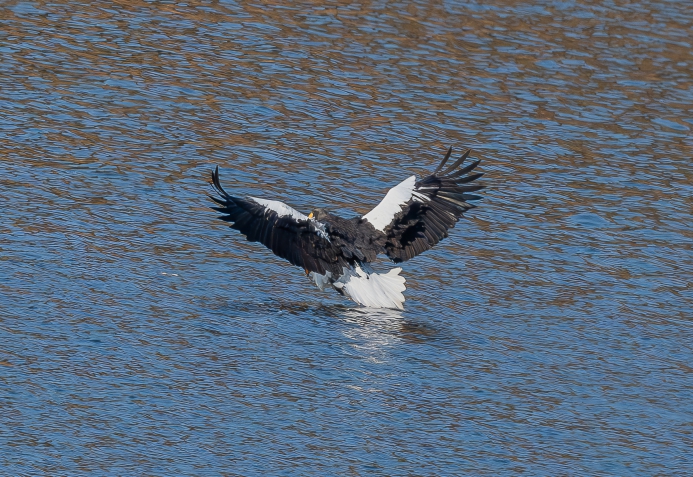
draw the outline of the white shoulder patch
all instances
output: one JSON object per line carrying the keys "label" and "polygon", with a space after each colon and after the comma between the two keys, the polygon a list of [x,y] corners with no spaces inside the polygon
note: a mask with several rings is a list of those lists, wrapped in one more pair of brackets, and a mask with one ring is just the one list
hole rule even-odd
{"label": "white shoulder patch", "polygon": [[396,214],[401,212],[402,208],[412,197],[415,188],[416,176],[411,176],[396,186],[390,189],[382,201],[372,210],[362,217],[370,222],[376,230],[383,231],[393,220]]}
{"label": "white shoulder patch", "polygon": [[267,208],[275,212],[280,216],[290,216],[297,220],[308,220],[308,217],[299,212],[291,207],[279,201],[262,199],[254,197],[250,197],[250,199],[262,206]]}
{"label": "white shoulder patch", "polygon": [[280,216],[289,216],[297,220],[309,221],[311,223],[314,230],[320,237],[328,241],[330,241],[328,234],[327,235],[325,224],[312,219],[280,201],[262,199],[254,197],[250,197],[250,199],[258,204],[275,212]]}

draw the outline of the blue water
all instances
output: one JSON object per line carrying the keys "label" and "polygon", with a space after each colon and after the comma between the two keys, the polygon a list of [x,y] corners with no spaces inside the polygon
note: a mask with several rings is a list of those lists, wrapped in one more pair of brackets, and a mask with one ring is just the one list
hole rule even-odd
{"label": "blue water", "polygon": [[[547,1],[533,6],[504,2],[269,4],[145,2],[21,2],[0,5],[0,368],[0,475],[206,476],[295,475],[473,476],[478,475],[693,475],[693,231],[689,221],[693,210],[691,10],[685,2],[580,3]],[[283,201],[304,212],[323,206],[345,216],[366,213],[397,181],[432,170],[450,145],[483,161],[485,198],[439,246],[403,265],[408,287],[404,312],[369,310],[313,287],[303,273],[227,227],[210,208],[208,177],[216,164],[228,191]]]}

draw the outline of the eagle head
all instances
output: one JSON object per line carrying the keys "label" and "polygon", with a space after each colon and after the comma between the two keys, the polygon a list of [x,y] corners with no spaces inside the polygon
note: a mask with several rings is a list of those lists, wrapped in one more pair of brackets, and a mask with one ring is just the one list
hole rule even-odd
{"label": "eagle head", "polygon": [[327,218],[328,214],[328,212],[323,208],[317,208],[312,210],[308,217],[313,219],[317,221]]}

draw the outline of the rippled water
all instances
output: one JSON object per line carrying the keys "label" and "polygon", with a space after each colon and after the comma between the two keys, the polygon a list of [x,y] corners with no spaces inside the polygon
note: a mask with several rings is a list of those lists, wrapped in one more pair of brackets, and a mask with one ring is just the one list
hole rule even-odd
{"label": "rippled water", "polygon": [[[693,473],[693,276],[692,53],[693,12],[689,2],[409,2],[324,3],[134,2],[4,2],[0,8],[0,337],[0,472],[4,475],[685,475]],[[448,146],[473,147],[486,175],[485,200],[461,221],[448,240],[405,265],[408,288],[405,312],[373,312],[314,289],[302,273],[226,227],[208,207],[208,174],[217,163],[229,191],[282,200],[305,212],[322,205],[345,215],[367,212],[393,183],[433,168]]]}

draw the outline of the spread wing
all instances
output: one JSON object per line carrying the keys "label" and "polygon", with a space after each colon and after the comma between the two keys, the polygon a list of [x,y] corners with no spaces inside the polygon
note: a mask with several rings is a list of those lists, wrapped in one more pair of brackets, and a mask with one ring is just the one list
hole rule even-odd
{"label": "spread wing", "polygon": [[343,267],[349,267],[348,261],[343,255],[340,248],[332,244],[327,226],[302,214],[294,209],[279,201],[266,200],[252,197],[243,199],[231,196],[220,186],[218,166],[212,174],[212,183],[220,198],[209,196],[221,206],[212,208],[223,213],[222,220],[233,223],[230,226],[245,235],[249,241],[262,243],[278,256],[306,270],[323,274],[328,270],[337,277],[343,273]]}
{"label": "spread wing", "polygon": [[482,197],[472,194],[485,186],[469,184],[484,174],[480,173],[468,175],[479,164],[478,160],[460,169],[470,152],[469,150],[450,166],[441,171],[452,153],[451,147],[434,173],[417,182],[415,175],[410,177],[388,191],[384,199],[371,211],[363,217],[376,229],[386,235],[386,252],[389,258],[396,262],[406,261],[432,247],[448,235],[448,230],[453,228],[463,213],[474,206],[468,202]]}

